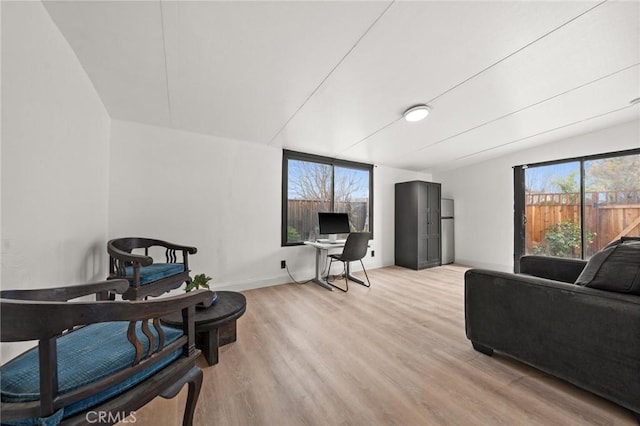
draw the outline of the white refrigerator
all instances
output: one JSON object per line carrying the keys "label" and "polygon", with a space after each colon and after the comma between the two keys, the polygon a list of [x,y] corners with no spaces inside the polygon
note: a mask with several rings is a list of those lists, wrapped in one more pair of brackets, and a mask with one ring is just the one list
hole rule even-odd
{"label": "white refrigerator", "polygon": [[454,236],[454,200],[450,199],[441,199],[441,224],[442,264],[448,264],[453,263],[455,259]]}

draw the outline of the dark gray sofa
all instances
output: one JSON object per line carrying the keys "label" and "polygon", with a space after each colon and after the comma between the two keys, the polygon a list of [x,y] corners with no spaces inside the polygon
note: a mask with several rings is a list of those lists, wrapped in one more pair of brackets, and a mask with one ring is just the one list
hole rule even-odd
{"label": "dark gray sofa", "polygon": [[573,284],[586,264],[586,261],[535,256],[524,256],[520,261],[520,273],[516,274],[477,269],[468,270],[465,275],[465,306],[466,334],[476,350],[489,355],[495,350],[603,397],[634,412],[640,422],[640,296],[610,292]]}

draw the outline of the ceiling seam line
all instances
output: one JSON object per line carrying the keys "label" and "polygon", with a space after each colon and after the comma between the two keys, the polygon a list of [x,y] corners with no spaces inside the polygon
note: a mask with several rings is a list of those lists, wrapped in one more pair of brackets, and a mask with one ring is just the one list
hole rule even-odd
{"label": "ceiling seam line", "polygon": [[[553,29],[531,42],[513,52],[505,57],[490,65],[440,94],[428,101],[427,104],[430,104],[441,97],[469,81],[493,67],[506,60],[528,47],[579,18],[595,9],[608,1],[609,0],[605,0],[585,11],[559,26]],[[397,119],[375,131],[369,135],[350,145],[348,147],[341,151],[341,154],[347,151],[365,141],[374,135],[397,121]]]}
{"label": "ceiling seam line", "polygon": [[360,141],[348,147],[340,152],[340,154],[342,154],[347,151],[354,146],[367,139],[384,130],[394,124],[398,121],[404,118],[400,117],[383,126],[377,130],[372,133],[368,135]]}
{"label": "ceiling seam line", "polygon": [[[636,63],[621,69],[585,83],[542,100],[533,103],[529,105],[478,125],[430,144],[417,149],[403,156],[410,155],[420,152],[467,133],[490,124],[519,113],[526,110],[559,97],[597,82],[603,80],[640,65],[640,63]],[[396,157],[397,159],[402,157]]]}
{"label": "ceiling seam line", "polygon": [[384,130],[398,121],[404,118],[400,117],[395,119],[387,124],[383,126],[356,142],[350,145],[340,152],[340,154],[342,154],[361,143],[370,138],[376,134]]}
{"label": "ceiling seam line", "polygon": [[623,107],[590,117],[585,119],[579,120],[560,126],[531,135],[523,138],[521,138],[502,144],[460,157],[457,158],[453,161],[458,161],[486,152],[519,142],[542,135],[551,132],[585,122],[595,119],[630,108],[634,107],[634,105],[629,105]]}
{"label": "ceiling seam line", "polygon": [[500,59],[496,62],[488,66],[471,76],[428,101],[427,103],[431,103],[448,93],[478,76],[529,47],[559,30],[604,4],[609,0],[605,0],[558,26],[532,41],[519,48],[505,57]]}
{"label": "ceiling seam line", "polygon": [[284,124],[269,141],[268,145],[271,145],[303,107],[305,106],[324,84],[329,78],[354,50],[370,31],[375,26],[391,7],[395,2],[397,0],[392,0],[382,12],[376,18],[343,56],[308,96],[304,101],[285,122]]}
{"label": "ceiling seam line", "polygon": [[165,27],[164,16],[163,11],[162,0],[158,0],[160,11],[161,29],[163,49],[164,62],[165,74],[165,83],[166,88],[169,117],[171,125],[174,124],[173,120],[173,116],[171,98],[169,84],[169,79],[168,66],[167,53],[165,31]]}

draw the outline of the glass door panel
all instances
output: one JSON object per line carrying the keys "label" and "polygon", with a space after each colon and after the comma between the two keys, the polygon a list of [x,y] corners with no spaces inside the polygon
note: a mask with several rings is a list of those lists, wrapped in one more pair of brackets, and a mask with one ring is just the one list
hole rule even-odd
{"label": "glass door panel", "polygon": [[640,236],[640,154],[585,161],[585,223],[584,229],[586,246],[585,259],[589,257],[612,241],[616,240],[623,236]]}
{"label": "glass door panel", "polygon": [[569,162],[560,164],[530,167],[525,170],[525,254],[531,254],[572,258],[582,258],[581,231],[580,174],[580,162]]}

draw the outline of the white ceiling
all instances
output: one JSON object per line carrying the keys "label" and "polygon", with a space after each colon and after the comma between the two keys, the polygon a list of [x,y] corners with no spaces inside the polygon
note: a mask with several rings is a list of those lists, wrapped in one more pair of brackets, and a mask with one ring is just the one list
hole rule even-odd
{"label": "white ceiling", "polygon": [[[329,156],[415,170],[435,171],[455,168],[517,150],[640,118],[640,106],[629,103],[640,96],[640,1],[394,1],[153,1],[45,1],[48,11],[76,53],[103,100],[112,118],[151,124]],[[403,110],[417,103],[427,103],[434,109],[426,120],[412,124],[400,119]]]}

